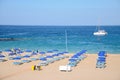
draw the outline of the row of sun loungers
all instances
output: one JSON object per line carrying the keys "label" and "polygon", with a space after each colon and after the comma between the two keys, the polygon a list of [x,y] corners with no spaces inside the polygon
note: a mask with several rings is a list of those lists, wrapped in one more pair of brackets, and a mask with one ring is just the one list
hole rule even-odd
{"label": "row of sun loungers", "polygon": [[[66,58],[66,56],[64,56],[65,52],[59,53],[58,54],[58,50],[48,51],[46,53],[44,52],[35,51],[29,50],[24,50],[24,51],[17,48],[12,50],[11,49],[7,49],[4,51],[7,55],[7,60],[13,60],[13,64],[16,65],[20,65],[24,63],[28,63],[32,61],[40,60],[41,61],[40,65],[45,65],[50,63],[54,63],[52,62],[56,61]],[[1,56],[2,51],[1,50],[0,56],[0,61],[3,62],[4,61],[4,57],[6,56],[2,55]],[[27,55],[24,55],[25,54]]]}
{"label": "row of sun loungers", "polygon": [[96,64],[96,68],[105,68],[106,66],[106,52],[104,51],[100,51],[98,54],[97,63]]}
{"label": "row of sun loungers", "polygon": [[[40,52],[36,51],[35,53],[35,51],[27,50],[23,51],[17,48],[13,50],[8,49],[4,51],[8,52],[8,59],[5,58],[6,56],[2,54],[2,51],[0,51],[0,62],[3,62],[9,60],[13,60],[13,64],[16,65],[20,65],[24,63],[28,63],[32,61],[40,60],[40,63],[37,65],[41,66],[45,66],[56,61],[58,61],[67,57],[68,56],[63,55],[65,54],[65,52],[59,53],[57,51],[59,50],[54,50],[55,53],[53,53],[53,51],[48,51],[47,53],[49,53],[48,55],[44,52]],[[69,60],[68,64],[64,66],[60,66],[59,69],[59,70],[63,71],[62,70],[64,71],[71,70],[71,66],[72,67],[78,66],[76,65],[85,58],[86,58],[86,54],[85,56],[86,50],[83,50],[73,55]],[[98,56],[96,64],[96,68],[105,68],[106,66],[106,52],[104,51],[100,51],[98,54]],[[29,54],[24,55],[20,55],[23,54],[25,53],[23,52],[27,52]],[[33,57],[36,56],[38,57]]]}
{"label": "row of sun loungers", "polygon": [[69,63],[67,65],[63,66],[59,66],[59,70],[62,71],[71,71],[73,69],[70,67],[74,67],[78,65],[77,64],[85,58],[86,58],[86,54],[85,56],[86,50],[83,50],[81,51],[80,52],[75,54],[69,59]]}
{"label": "row of sun loungers", "polygon": [[56,61],[58,61],[62,59],[67,58],[69,56],[64,56],[65,53],[63,51],[62,53],[58,53],[44,57],[45,58],[40,58],[41,62],[37,65],[41,66],[45,66]]}
{"label": "row of sun loungers", "polygon": [[86,58],[86,55],[84,55],[86,51],[87,50],[83,50],[81,51],[78,53],[77,53],[74,55],[69,59],[69,63],[66,65],[73,67],[77,66],[78,63],[85,58]]}

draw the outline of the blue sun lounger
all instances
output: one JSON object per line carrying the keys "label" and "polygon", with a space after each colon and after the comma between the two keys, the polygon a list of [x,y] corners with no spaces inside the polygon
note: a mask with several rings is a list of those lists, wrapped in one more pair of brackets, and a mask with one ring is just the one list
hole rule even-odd
{"label": "blue sun lounger", "polygon": [[14,65],[20,65],[24,63],[21,62],[13,62]]}
{"label": "blue sun lounger", "polygon": [[13,62],[14,65],[20,65],[24,63],[21,62],[16,60],[20,60],[22,58],[19,56],[15,57],[12,59],[17,61]]}
{"label": "blue sun lounger", "polygon": [[85,58],[87,57],[84,55],[86,51],[87,50],[83,50],[81,51],[80,52],[75,54],[69,59],[69,63],[66,65],[72,66],[70,67],[75,67],[79,62]]}
{"label": "blue sun lounger", "polygon": [[21,60],[22,63],[27,63],[31,62],[31,60]]}
{"label": "blue sun lounger", "polygon": [[105,51],[100,51],[98,54],[97,63],[96,64],[96,68],[105,68],[106,67],[105,63],[106,65],[106,55],[105,57],[106,53]]}
{"label": "blue sun lounger", "polygon": [[6,57],[4,55],[0,54],[0,62],[4,62],[8,60],[4,59]]}

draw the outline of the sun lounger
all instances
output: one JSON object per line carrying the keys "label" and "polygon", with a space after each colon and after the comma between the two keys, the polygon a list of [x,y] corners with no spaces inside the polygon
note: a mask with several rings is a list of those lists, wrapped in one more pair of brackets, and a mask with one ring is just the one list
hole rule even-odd
{"label": "sun lounger", "polygon": [[20,62],[24,63],[28,63],[32,61],[28,60],[23,60]]}
{"label": "sun lounger", "polygon": [[59,66],[59,70],[62,71],[71,71],[71,69],[72,71],[71,66],[65,65],[67,66]]}
{"label": "sun lounger", "polygon": [[21,62],[13,62],[14,65],[20,65],[24,63]]}
{"label": "sun lounger", "polygon": [[47,66],[49,63],[46,61],[42,61],[44,62],[41,62],[37,65],[42,66]]}
{"label": "sun lounger", "polygon": [[38,58],[30,58],[31,62],[32,61],[40,60]]}
{"label": "sun lounger", "polygon": [[96,68],[105,68],[106,66],[106,56],[104,55],[106,55],[105,51],[100,51],[98,54],[97,63],[96,64]]}

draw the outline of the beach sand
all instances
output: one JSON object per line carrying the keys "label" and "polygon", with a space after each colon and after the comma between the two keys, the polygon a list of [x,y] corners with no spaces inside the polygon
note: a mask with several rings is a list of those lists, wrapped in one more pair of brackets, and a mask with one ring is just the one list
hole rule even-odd
{"label": "beach sand", "polygon": [[39,61],[33,61],[29,63],[27,63],[20,65],[13,65],[11,60],[4,62],[0,62],[0,80],[120,80],[120,54],[107,54],[106,63],[107,63],[105,68],[101,69],[100,68],[96,68],[96,64],[97,54],[86,54],[87,56],[87,58],[86,58],[79,63],[78,64],[76,67],[73,67],[71,72],[63,72],[59,71],[59,66],[61,65],[65,65],[69,62],[68,61],[69,58],[64,59],[59,61],[57,61],[53,63],[48,65],[49,66],[42,67],[42,70],[40,71],[32,71],[31,68],[32,65],[35,65],[39,63]]}

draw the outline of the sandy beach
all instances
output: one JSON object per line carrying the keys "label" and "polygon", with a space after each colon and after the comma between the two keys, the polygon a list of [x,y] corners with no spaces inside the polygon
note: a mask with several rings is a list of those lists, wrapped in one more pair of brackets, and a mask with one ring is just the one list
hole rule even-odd
{"label": "sandy beach", "polygon": [[[87,56],[87,58],[86,58],[82,61],[75,67],[73,67],[71,72],[63,72],[59,71],[59,66],[62,65],[66,65],[68,62],[68,58],[58,61],[54,62],[55,63],[50,64],[47,66],[42,67],[42,70],[38,71],[32,71],[30,66],[38,64],[41,61],[33,61],[29,63],[25,63],[21,65],[17,65],[17,66],[12,64],[13,61],[10,60],[5,62],[0,62],[0,80],[120,80],[120,54],[107,54],[106,63],[106,67],[102,69],[98,68],[96,68],[96,64],[97,54],[86,54]],[[70,56],[73,54],[69,55]]]}

